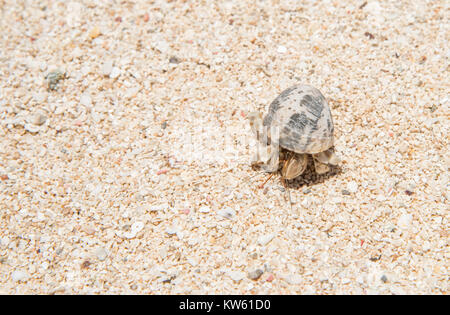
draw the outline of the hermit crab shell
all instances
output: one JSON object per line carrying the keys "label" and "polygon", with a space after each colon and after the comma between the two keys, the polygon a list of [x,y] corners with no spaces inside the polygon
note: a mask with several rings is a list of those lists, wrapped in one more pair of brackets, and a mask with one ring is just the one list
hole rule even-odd
{"label": "hermit crab shell", "polygon": [[325,151],[333,146],[334,140],[334,126],[329,106],[325,98],[318,89],[308,85],[300,84],[291,87],[285,90],[270,104],[268,112],[263,121],[263,126],[268,132],[268,136],[273,144],[278,144],[283,148],[298,153],[302,153],[313,154]]}

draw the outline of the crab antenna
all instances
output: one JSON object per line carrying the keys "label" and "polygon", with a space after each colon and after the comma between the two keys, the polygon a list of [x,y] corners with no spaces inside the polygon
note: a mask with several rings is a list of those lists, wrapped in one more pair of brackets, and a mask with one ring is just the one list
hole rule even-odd
{"label": "crab antenna", "polygon": [[269,177],[264,181],[265,182],[260,185],[259,184],[259,188],[263,188],[266,183],[271,179],[274,174],[275,173],[271,173]]}
{"label": "crab antenna", "polygon": [[291,214],[293,214],[292,202],[291,199],[290,192],[289,188],[286,183],[286,179],[282,178],[282,182],[288,196],[288,201],[290,206]]}
{"label": "crab antenna", "polygon": [[286,186],[286,189],[288,197],[290,208],[291,212],[291,216],[293,214],[293,210],[292,205],[291,197],[289,188]]}

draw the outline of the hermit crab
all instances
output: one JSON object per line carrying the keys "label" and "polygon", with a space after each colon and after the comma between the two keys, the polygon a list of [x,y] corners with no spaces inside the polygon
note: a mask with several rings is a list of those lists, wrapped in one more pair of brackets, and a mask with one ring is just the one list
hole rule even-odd
{"label": "hermit crab", "polygon": [[257,149],[256,156],[251,166],[258,166],[269,172],[277,172],[281,167],[281,176],[283,180],[293,179],[301,175],[306,169],[308,162],[308,156],[312,156],[315,170],[318,174],[324,174],[330,170],[329,165],[337,165],[340,161],[334,150],[334,127],[330,109],[325,98],[319,90],[309,85],[299,84],[284,90],[270,105],[267,113],[263,119],[259,112],[253,112],[248,115],[251,128],[257,139]]}

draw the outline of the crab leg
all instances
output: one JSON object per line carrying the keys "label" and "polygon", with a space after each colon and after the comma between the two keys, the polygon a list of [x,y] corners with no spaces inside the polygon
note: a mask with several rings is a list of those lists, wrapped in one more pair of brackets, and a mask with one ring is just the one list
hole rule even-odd
{"label": "crab leg", "polygon": [[286,179],[282,177],[282,183],[288,196],[288,200],[290,207],[291,213],[293,213],[292,203],[290,193],[290,191],[286,183]]}

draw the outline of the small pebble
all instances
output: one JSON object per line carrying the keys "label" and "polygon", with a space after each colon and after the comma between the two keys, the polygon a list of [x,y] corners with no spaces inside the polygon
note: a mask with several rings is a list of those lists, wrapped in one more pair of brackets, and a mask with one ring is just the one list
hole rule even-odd
{"label": "small pebble", "polygon": [[371,260],[369,261],[375,262],[380,260],[382,256],[381,254],[377,256],[373,256],[369,258]]}
{"label": "small pebble", "polygon": [[358,189],[358,184],[354,181],[352,181],[347,184],[347,190],[351,193],[355,193]]}
{"label": "small pebble", "polygon": [[351,283],[351,280],[347,278],[343,278],[341,282],[341,283],[345,285],[346,284]]}
{"label": "small pebble", "polygon": [[397,222],[397,225],[401,228],[405,229],[409,227],[411,224],[413,218],[411,214],[405,214],[401,215]]}
{"label": "small pebble", "polygon": [[6,248],[10,242],[10,239],[6,236],[2,237],[4,238],[0,238],[0,248]]}
{"label": "small pebble", "polygon": [[166,228],[165,232],[169,235],[174,235],[178,233],[179,229],[178,227],[172,226],[167,228]]}
{"label": "small pebble", "polygon": [[131,230],[136,232],[136,233],[140,231],[144,228],[144,223],[142,222],[136,221],[138,222],[133,223],[131,227]]}
{"label": "small pebble", "polygon": [[168,248],[165,247],[161,248],[158,252],[158,253],[161,259],[165,259],[166,258],[168,253],[167,254],[167,249]]}
{"label": "small pebble", "polygon": [[41,71],[45,71],[47,68],[47,63],[43,62],[42,62],[39,67],[39,68]]}
{"label": "small pebble", "polygon": [[39,126],[38,126],[31,124],[25,124],[24,127],[24,129],[31,133],[36,133],[40,131],[40,130]]}
{"label": "small pebble", "polygon": [[380,278],[383,283],[386,283],[388,280],[386,276],[387,275],[382,275],[381,278]]}
{"label": "small pebble", "polygon": [[191,257],[189,257],[188,259],[187,257],[187,262],[193,267],[197,266],[198,264],[197,260]]}
{"label": "small pebble", "polygon": [[284,46],[278,46],[277,51],[279,53],[285,53],[287,52],[287,48]]}
{"label": "small pebble", "polygon": [[234,216],[236,212],[232,208],[228,207],[222,209],[217,212],[218,215],[224,218],[230,219]]}
{"label": "small pebble", "polygon": [[65,78],[65,73],[61,70],[58,69],[49,73],[46,77],[46,78],[48,82],[48,89],[51,90],[55,90],[57,89],[57,85],[59,81]]}
{"label": "small pebble", "polygon": [[158,170],[156,174],[156,175],[160,175],[165,174],[169,171],[166,169],[161,169],[163,170]]}
{"label": "small pebble", "polygon": [[168,275],[164,277],[158,280],[162,283],[170,283],[178,276],[175,274],[170,274],[172,275]]}
{"label": "small pebble", "polygon": [[166,53],[170,48],[170,46],[168,42],[164,40],[163,40],[156,42],[154,45],[154,47],[162,53]]}
{"label": "small pebble", "polygon": [[37,113],[32,117],[32,121],[31,122],[35,125],[41,126],[42,125],[46,122],[47,118],[48,117],[44,114],[40,112],[38,113]]}
{"label": "small pebble", "polygon": [[181,62],[181,61],[178,57],[174,56],[171,56],[169,59],[169,63],[177,64]]}
{"label": "small pebble", "polygon": [[132,224],[129,230],[126,230],[126,232],[120,233],[122,237],[124,237],[130,239],[134,238],[144,227],[144,223],[142,222],[136,222]]}
{"label": "small pebble", "polygon": [[92,101],[91,97],[89,93],[86,92],[82,94],[80,98],[80,104],[87,107],[92,107]]}
{"label": "small pebble", "polygon": [[350,195],[351,194],[348,190],[344,189],[341,191],[343,195]]}
{"label": "small pebble", "polygon": [[365,32],[364,35],[368,37],[370,39],[374,39],[375,37],[372,33],[368,32]]}
{"label": "small pebble", "polygon": [[426,252],[430,250],[431,249],[431,245],[429,241],[425,241],[423,244],[422,249],[425,253]]}
{"label": "small pebble", "polygon": [[211,211],[209,210],[211,210],[209,206],[202,206],[201,208],[200,206],[199,212],[203,213],[207,213]]}
{"label": "small pebble", "polygon": [[152,212],[163,211],[169,207],[169,205],[167,204],[160,204],[158,205],[153,205],[149,207],[149,211]]}
{"label": "small pebble", "polygon": [[108,60],[102,65],[101,69],[101,73],[105,76],[109,76],[111,74],[113,67],[113,62],[112,60]]}
{"label": "small pebble", "polygon": [[46,101],[47,99],[47,95],[43,93],[34,93],[33,95],[33,99],[38,103],[42,103]]}
{"label": "small pebble", "polygon": [[248,273],[248,278],[250,278],[252,280],[258,280],[261,276],[263,274],[263,270],[259,269],[257,269]]}
{"label": "small pebble", "polygon": [[240,271],[232,271],[228,273],[230,274],[229,275],[232,280],[238,282],[242,280],[245,276],[245,273]]}
{"label": "small pebble", "polygon": [[286,276],[284,279],[288,284],[297,285],[301,283],[302,283],[302,277],[300,275],[294,274],[293,274]]}
{"label": "small pebble", "polygon": [[100,34],[100,29],[96,26],[94,27],[93,27],[89,33],[89,35],[90,39],[94,39],[98,37],[101,33]]}
{"label": "small pebble", "polygon": [[109,77],[113,79],[116,79],[121,74],[121,70],[118,68],[117,67],[113,67],[110,72]]}
{"label": "small pebble", "polygon": [[16,270],[12,272],[11,277],[14,282],[23,281],[24,281],[28,280],[29,276],[25,271],[20,270]]}
{"label": "small pebble", "polygon": [[108,255],[108,253],[106,249],[102,247],[101,247],[97,249],[94,253],[97,258],[101,261],[104,261]]}

